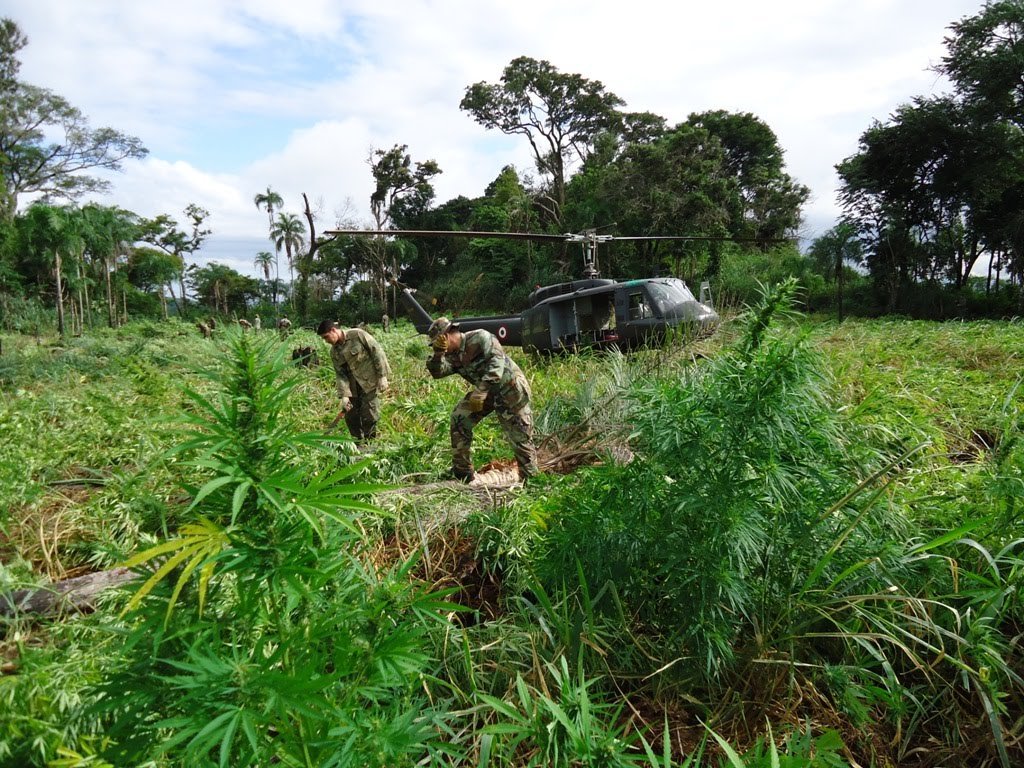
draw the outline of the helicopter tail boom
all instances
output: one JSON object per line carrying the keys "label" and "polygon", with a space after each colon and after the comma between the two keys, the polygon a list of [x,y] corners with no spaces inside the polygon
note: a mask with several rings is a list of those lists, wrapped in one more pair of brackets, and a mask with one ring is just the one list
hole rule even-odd
{"label": "helicopter tail boom", "polygon": [[414,326],[419,333],[426,334],[433,319],[426,311],[416,300],[413,296],[413,290],[408,288],[402,288],[400,299],[408,311],[411,317]]}
{"label": "helicopter tail boom", "polygon": [[[463,331],[483,329],[488,331],[495,335],[504,346],[522,346],[522,322],[519,316],[508,316],[506,317],[481,317],[451,318]],[[400,299],[409,312],[414,326],[419,333],[426,334],[433,320],[431,316],[419,303],[413,296],[413,289],[403,288],[400,295]]]}

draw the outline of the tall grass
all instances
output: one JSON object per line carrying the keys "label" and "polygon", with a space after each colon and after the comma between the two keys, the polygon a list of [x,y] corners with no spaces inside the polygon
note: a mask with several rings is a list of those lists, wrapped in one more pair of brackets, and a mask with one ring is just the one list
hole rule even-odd
{"label": "tall grass", "polygon": [[101,753],[119,764],[158,759],[197,764],[242,765],[393,765],[430,751],[435,740],[434,721],[440,717],[418,683],[429,661],[423,636],[432,618],[453,607],[414,585],[406,575],[413,561],[399,563],[390,573],[378,573],[363,557],[364,542],[358,515],[376,513],[362,498],[376,487],[359,480],[363,465],[339,464],[329,436],[296,430],[288,399],[300,380],[275,342],[240,333],[228,340],[224,365],[206,373],[216,387],[210,395],[187,391],[194,411],[183,419],[190,435],[176,449],[182,460],[199,471],[202,482],[189,487],[189,518],[175,537],[133,557],[128,564],[146,568],[125,608],[127,625],[112,624],[109,631],[125,634],[121,665],[96,690],[110,740]]}
{"label": "tall grass", "polygon": [[[18,439],[0,442],[0,493],[12,503],[0,512],[0,589],[136,558],[139,579],[126,594],[107,596],[95,616],[56,621],[21,618],[0,623],[0,713],[0,763],[43,765],[63,754],[64,764],[367,764],[740,765],[840,763],[829,729],[836,728],[859,764],[1012,764],[1019,758],[1022,545],[1016,540],[1022,490],[1020,328],[1011,324],[937,325],[895,319],[870,323],[788,317],[786,290],[710,338],[637,354],[534,359],[512,350],[533,385],[538,436],[550,459],[597,448],[603,467],[564,460],[526,489],[484,500],[457,491],[376,496],[386,514],[365,503],[376,483],[428,482],[447,476],[448,413],[464,389],[458,380],[431,381],[423,368],[425,345],[404,322],[380,337],[396,370],[377,442],[357,455],[343,433],[322,434],[337,410],[330,365],[297,370],[285,362],[291,345],[320,343],[307,329],[282,344],[272,332],[203,340],[184,323],[138,325],[64,340],[6,338],[0,364],[0,427]],[[477,463],[511,456],[500,430],[486,419],[475,434]],[[454,586],[471,611],[457,611],[434,592]],[[701,724],[732,745],[734,757]]]}
{"label": "tall grass", "polygon": [[[905,509],[896,504],[887,489],[920,458],[926,445],[898,445],[899,452],[883,453],[868,439],[872,434],[844,416],[823,363],[804,336],[779,323],[793,302],[792,283],[771,291],[745,316],[737,343],[703,367],[634,383],[628,390],[637,457],[628,467],[592,469],[570,493],[550,501],[545,546],[535,569],[546,589],[562,599],[579,600],[579,584],[604,613],[622,617],[623,629],[601,654],[617,675],[640,675],[664,691],[681,688],[719,700],[707,715],[730,720],[741,705],[748,715],[753,702],[808,695],[843,677],[853,681],[820,705],[863,718],[892,717],[896,726],[916,725],[938,708],[955,723],[974,707],[989,714],[949,738],[960,743],[980,726],[989,733],[987,755],[1009,765],[1000,700],[1020,686],[1005,643],[989,630],[1014,615],[1005,604],[986,603],[983,620],[963,589],[965,578],[991,584],[992,563],[1002,558],[1001,574],[1015,574],[1020,562],[1015,545],[1002,549],[998,558],[981,545],[956,544],[986,523],[979,520],[932,538],[923,538]],[[966,687],[951,698],[958,674]]]}

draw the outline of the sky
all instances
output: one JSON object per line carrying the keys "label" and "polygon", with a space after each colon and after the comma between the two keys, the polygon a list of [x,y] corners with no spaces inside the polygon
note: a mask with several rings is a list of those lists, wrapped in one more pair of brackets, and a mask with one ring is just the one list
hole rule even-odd
{"label": "sky", "polygon": [[486,130],[458,107],[468,85],[478,82],[498,83],[505,65],[520,55],[548,61],[560,71],[600,81],[632,111],[651,111],[675,125],[695,112],[720,109],[753,113],[773,129],[785,154],[787,172],[812,190],[802,233],[806,242],[835,224],[838,213],[836,164],[857,151],[859,135],[915,97],[948,93],[948,84],[933,71],[944,53],[949,24],[981,11],[982,0],[706,0],[696,3],[685,0],[332,0],[3,0],[0,15],[14,19],[30,41],[20,54],[22,81],[54,90],[81,110],[94,128],[108,126],[140,138],[150,154],[111,176],[113,191],[97,200],[150,217],[166,212],[185,224],[184,207],[193,202],[208,210],[213,233],[195,259],[201,264],[215,261],[255,276],[255,253],[269,249],[267,213],[254,205],[254,196],[270,187],[285,199],[284,211],[302,215],[302,193],[308,194],[320,230],[339,224],[370,225],[371,152],[407,143],[413,161],[436,160],[443,172],[433,180],[438,204],[459,195],[476,198],[507,164],[529,174],[534,170],[526,138]]}

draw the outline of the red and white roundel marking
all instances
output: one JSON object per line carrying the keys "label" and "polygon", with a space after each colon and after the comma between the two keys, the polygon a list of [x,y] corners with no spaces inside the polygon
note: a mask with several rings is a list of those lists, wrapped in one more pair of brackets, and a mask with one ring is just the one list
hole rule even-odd
{"label": "red and white roundel marking", "polygon": [[500,340],[505,340],[507,336],[507,328],[503,325],[498,327],[497,335]]}

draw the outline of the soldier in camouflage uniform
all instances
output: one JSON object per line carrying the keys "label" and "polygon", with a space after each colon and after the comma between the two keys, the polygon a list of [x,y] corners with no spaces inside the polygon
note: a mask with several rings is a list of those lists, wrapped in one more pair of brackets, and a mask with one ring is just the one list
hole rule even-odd
{"label": "soldier in camouflage uniform", "polygon": [[432,322],[428,332],[433,353],[425,365],[434,379],[457,374],[474,386],[460,401],[451,414],[450,429],[452,448],[452,473],[455,478],[469,483],[474,477],[471,450],[473,428],[488,414],[495,413],[507,438],[512,443],[521,480],[525,482],[538,471],[536,453],[532,435],[531,388],[521,369],[507,355],[494,335],[484,330],[461,331],[457,325],[442,317]]}
{"label": "soldier in camouflage uniform", "polygon": [[379,343],[368,333],[357,328],[342,330],[334,321],[326,320],[320,323],[317,332],[331,347],[331,358],[336,374],[337,391],[340,398],[342,409],[338,416],[343,416],[351,434],[359,441],[373,438],[376,434],[376,426],[380,416],[380,395],[388,390],[391,370],[385,354]]}

